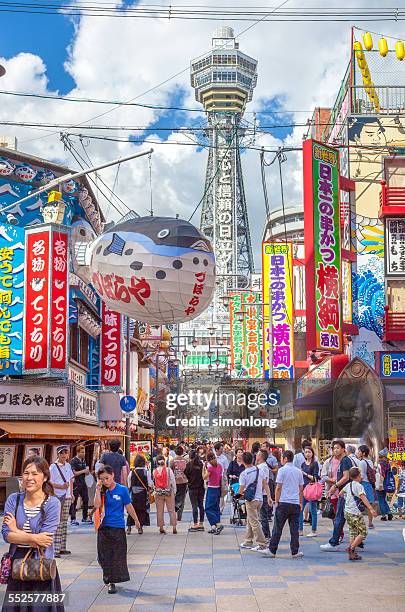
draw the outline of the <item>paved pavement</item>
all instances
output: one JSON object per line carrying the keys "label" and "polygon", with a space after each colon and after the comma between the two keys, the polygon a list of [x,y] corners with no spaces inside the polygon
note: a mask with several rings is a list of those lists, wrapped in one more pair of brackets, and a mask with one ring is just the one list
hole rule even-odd
{"label": "paved pavement", "polygon": [[[300,538],[303,559],[290,559],[287,533],[283,537],[277,559],[263,558],[258,553],[238,548],[243,538],[244,529],[229,525],[229,516],[224,517],[225,528],[220,536],[213,536],[207,533],[188,533],[190,513],[186,511],[177,534],[160,535],[155,527],[146,528],[143,535],[134,534],[128,537],[128,559],[131,581],[120,585],[117,595],[108,595],[96,558],[95,532],[92,527],[80,526],[69,530],[68,547],[73,553],[70,557],[57,560],[63,586],[67,594],[66,612],[157,612],[182,611],[211,612],[287,610],[317,612],[339,608],[349,608],[357,612],[405,612],[405,543],[402,536],[405,521],[396,520],[385,523],[376,520],[377,529],[370,531],[362,562],[348,562],[346,553],[322,553],[318,546],[329,538],[331,522],[320,518],[319,538]],[[5,550],[5,546],[0,546],[0,554]]]}

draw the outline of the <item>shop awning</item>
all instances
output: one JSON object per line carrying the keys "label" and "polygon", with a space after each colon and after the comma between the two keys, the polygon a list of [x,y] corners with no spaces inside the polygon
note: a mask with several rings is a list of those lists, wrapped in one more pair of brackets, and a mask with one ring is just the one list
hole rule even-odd
{"label": "shop awning", "polygon": [[74,422],[70,423],[66,422],[38,421],[0,421],[0,428],[7,433],[9,438],[25,438],[32,439],[36,438],[66,440],[91,440],[106,439],[114,437],[119,437],[124,435],[120,433],[114,434],[110,431],[96,426]]}

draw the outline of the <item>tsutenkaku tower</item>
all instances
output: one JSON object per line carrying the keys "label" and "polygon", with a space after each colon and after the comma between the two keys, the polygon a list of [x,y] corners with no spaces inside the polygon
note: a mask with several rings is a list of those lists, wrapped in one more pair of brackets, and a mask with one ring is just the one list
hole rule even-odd
{"label": "tsutenkaku tower", "polygon": [[[214,33],[212,41],[212,50],[191,62],[191,83],[195,91],[196,100],[202,103],[208,117],[209,152],[200,228],[212,240],[216,258],[217,274],[249,274],[254,272],[254,266],[240,154],[241,122],[246,105],[252,98],[254,88],[257,81],[257,61],[241,52],[235,39],[233,29],[229,27],[220,27]],[[224,288],[237,288],[237,279],[229,278],[224,284]]]}

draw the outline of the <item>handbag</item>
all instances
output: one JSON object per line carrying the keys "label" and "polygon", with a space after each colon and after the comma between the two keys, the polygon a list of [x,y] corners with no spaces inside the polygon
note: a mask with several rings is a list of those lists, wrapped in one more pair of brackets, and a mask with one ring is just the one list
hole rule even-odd
{"label": "handbag", "polygon": [[148,494],[149,504],[151,504],[155,503],[155,496],[153,491],[149,492],[148,489],[140,478],[139,475],[135,469],[134,468],[133,472],[138,479],[138,480],[147,493]]}
{"label": "handbag", "polygon": [[[12,556],[9,551],[2,556],[0,564],[0,584],[7,584],[10,576],[12,572],[12,560],[13,562]],[[14,515],[16,518],[18,506],[20,502],[21,494],[17,494],[17,498],[15,510]]]}
{"label": "handbag", "polygon": [[335,513],[334,508],[332,502],[330,498],[327,498],[326,501],[324,508],[322,512],[322,516],[323,518],[327,518],[333,520],[335,519]]}
{"label": "handbag", "polygon": [[165,483],[167,485],[164,487],[157,487],[156,484],[156,470],[154,471],[155,487],[155,494],[158,496],[170,496],[171,494],[171,490],[169,476],[168,469],[171,469],[166,467],[165,467],[167,479]]}
{"label": "handbag", "polygon": [[244,499],[247,501],[253,501],[255,497],[256,493],[257,486],[259,474],[259,470],[256,466],[257,473],[256,471],[256,476],[255,481],[249,484],[246,488],[244,492]]}
{"label": "handbag", "polygon": [[304,498],[308,501],[317,501],[321,500],[323,493],[323,484],[320,482],[313,482],[315,483],[310,483],[305,486],[303,493]]}
{"label": "handbag", "polygon": [[366,509],[366,507],[361,498],[353,494],[352,485],[351,481],[350,483],[350,491],[355,501],[357,507],[360,512],[363,513]]}
{"label": "handbag", "polygon": [[30,548],[24,557],[19,559],[14,559],[12,566],[12,577],[14,580],[25,581],[45,581],[54,580],[56,576],[56,563],[55,559],[46,559],[42,548],[37,549],[39,554],[38,558],[32,557],[32,553],[34,552],[35,548]]}

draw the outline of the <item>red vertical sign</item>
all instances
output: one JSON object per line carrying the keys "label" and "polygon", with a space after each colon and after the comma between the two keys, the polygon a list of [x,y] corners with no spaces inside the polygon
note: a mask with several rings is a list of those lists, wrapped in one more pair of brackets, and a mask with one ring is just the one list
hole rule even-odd
{"label": "red vertical sign", "polygon": [[52,277],[51,284],[51,322],[50,343],[51,369],[60,370],[65,370],[67,366],[67,331],[68,309],[68,236],[66,232],[62,232],[58,230],[53,230],[52,235],[51,264]]}
{"label": "red vertical sign", "polygon": [[39,372],[48,369],[49,309],[50,269],[49,263],[50,255],[50,229],[36,230],[26,229],[25,252],[26,280],[24,307],[24,356],[23,367],[25,372]]}
{"label": "red vertical sign", "polygon": [[122,369],[121,356],[121,339],[122,333],[121,324],[121,317],[120,313],[109,309],[106,304],[102,301],[102,323],[101,346],[101,385],[107,387],[114,387],[121,388]]}

